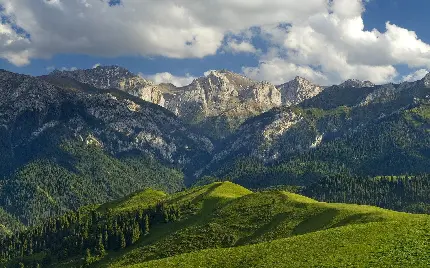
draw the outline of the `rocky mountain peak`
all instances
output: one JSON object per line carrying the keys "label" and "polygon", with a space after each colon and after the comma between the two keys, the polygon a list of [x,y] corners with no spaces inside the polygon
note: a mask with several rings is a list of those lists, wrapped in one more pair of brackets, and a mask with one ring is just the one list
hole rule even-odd
{"label": "rocky mountain peak", "polygon": [[323,91],[323,87],[316,85],[304,78],[297,76],[295,79],[277,87],[280,91],[282,96],[282,104],[289,106],[297,104],[305,100],[313,97],[317,95]]}
{"label": "rocky mountain peak", "polygon": [[291,81],[294,81],[298,83],[304,83],[309,84],[312,83],[308,80],[302,77],[298,76],[297,76]]}
{"label": "rocky mountain peak", "polygon": [[363,81],[356,79],[349,79],[339,85],[339,87],[344,88],[358,88],[369,87],[373,87],[376,85],[369,81]]}
{"label": "rocky mountain peak", "polygon": [[152,102],[161,106],[164,106],[164,99],[161,91],[154,82],[145,79],[138,75],[137,75],[122,67],[113,65],[115,66],[99,66],[91,69],[68,71],[59,71],[57,70],[51,73],[50,76],[59,77],[65,77],[73,79],[79,82],[87,84],[102,89],[107,89],[116,88],[138,97],[146,101]]}
{"label": "rocky mountain peak", "polygon": [[236,87],[241,89],[248,88],[253,85],[257,84],[258,82],[250,79],[242,75],[223,69],[221,70],[213,70],[209,72],[206,76],[196,79],[193,83],[197,83],[211,85],[218,87],[220,86],[225,88],[228,87]]}
{"label": "rocky mountain peak", "polygon": [[426,87],[430,87],[430,73],[428,73],[421,81],[424,85]]}
{"label": "rocky mountain peak", "polygon": [[238,126],[249,117],[279,106],[284,104],[288,106],[297,104],[320,93],[324,89],[303,78],[299,77],[279,87],[265,81],[261,82],[253,80],[243,75],[224,69],[211,71],[196,79],[189,85],[182,87],[176,87],[171,84],[162,83],[158,85],[139,76],[119,66],[99,66],[94,69],[70,71],[55,71],[50,75],[70,78],[82,83],[89,84],[97,88],[106,89],[116,88],[147,101],[155,103],[168,109],[188,123],[200,124],[211,117],[224,116],[228,114],[228,120],[234,118],[235,122],[228,125]]}
{"label": "rocky mountain peak", "polygon": [[[233,130],[239,126],[248,118],[266,111],[281,105],[281,95],[278,89],[273,85],[269,83],[255,81],[244,76],[227,70],[218,70],[216,71],[211,71],[204,76],[196,79],[189,85],[181,88],[174,89],[173,94],[165,94],[166,103],[165,107],[187,122],[193,124],[204,127],[203,131],[209,135],[214,135],[218,138],[227,136]],[[223,126],[222,132],[216,124]]]}

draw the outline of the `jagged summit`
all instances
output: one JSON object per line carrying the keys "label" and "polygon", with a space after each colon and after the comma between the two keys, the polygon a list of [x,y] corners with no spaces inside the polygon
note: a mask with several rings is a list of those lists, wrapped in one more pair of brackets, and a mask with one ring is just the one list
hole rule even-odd
{"label": "jagged summit", "polygon": [[300,103],[305,100],[313,97],[317,95],[323,91],[323,88],[314,84],[306,79],[298,76],[294,79],[288,82],[277,87],[280,90],[282,98],[282,104],[289,106],[294,105]]}
{"label": "jagged summit", "polygon": [[[128,93],[167,108],[188,123],[201,124],[213,117],[224,116],[228,122],[221,123],[234,129],[248,118],[282,105],[291,106],[313,97],[324,89],[301,77],[297,77],[293,80],[278,87],[266,81],[257,81],[240,74],[224,69],[207,71],[204,76],[194,79],[188,86],[178,87],[164,83],[158,85],[135,74],[122,67],[113,65],[114,66],[98,66],[93,69],[69,71],[53,71],[50,76],[64,76],[95,87],[103,89],[117,88]],[[228,134],[230,130],[226,130],[224,134]]]}
{"label": "jagged summit", "polygon": [[430,73],[426,74],[424,78],[419,81],[423,83],[425,87],[430,87]]}
{"label": "jagged summit", "polygon": [[369,81],[363,81],[356,79],[349,79],[339,85],[338,86],[338,87],[345,88],[360,88],[369,87],[373,87],[376,85]]}
{"label": "jagged summit", "polygon": [[205,76],[195,79],[192,84],[198,83],[203,84],[229,84],[236,87],[245,88],[249,87],[258,83],[258,82],[248,78],[244,76],[225,69],[219,70],[212,70]]}
{"label": "jagged summit", "polygon": [[281,97],[279,91],[271,84],[255,81],[244,76],[227,70],[215,70],[205,74],[205,76],[197,78],[189,85],[181,88],[182,91],[176,94],[175,98],[170,99],[166,106],[169,110],[173,111],[179,116],[185,118],[189,121],[193,121],[211,116],[217,116],[229,110],[236,109],[240,106],[251,102],[258,106],[264,111],[281,104]]}
{"label": "jagged summit", "polygon": [[140,76],[135,74],[124,68],[119,66],[114,65],[112,66],[98,66],[91,69],[68,71],[63,71],[57,70],[51,73],[50,76],[55,76],[71,78],[79,82],[91,85],[98,88],[105,89],[116,88],[138,97],[146,101],[152,102],[161,106],[164,106],[164,99],[161,91],[154,82],[145,79]]}

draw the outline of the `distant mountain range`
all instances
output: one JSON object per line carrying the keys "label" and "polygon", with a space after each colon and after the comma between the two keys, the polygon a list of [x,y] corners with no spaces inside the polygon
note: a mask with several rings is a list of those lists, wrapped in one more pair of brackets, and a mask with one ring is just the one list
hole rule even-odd
{"label": "distant mountain range", "polygon": [[194,80],[190,85],[178,88],[171,84],[156,85],[152,82],[132,73],[125,69],[117,66],[100,66],[93,69],[69,71],[54,71],[48,76],[55,77],[67,77],[86,84],[103,89],[116,88],[147,101],[157,104],[171,111],[187,123],[195,126],[206,134],[215,139],[225,137],[233,131],[248,118],[282,105],[295,105],[318,94],[322,91],[322,87],[314,85],[303,78],[298,77],[292,81],[277,87],[267,82],[259,82],[226,70],[212,71],[206,76]]}
{"label": "distant mountain range", "polygon": [[171,84],[156,84],[117,66],[100,66],[90,70],[55,71],[45,76],[35,77],[0,71],[0,179],[0,207],[7,220],[0,220],[1,228],[10,228],[13,217],[26,224],[34,224],[46,218],[86,205],[114,200],[138,190],[148,187],[173,193],[193,184],[204,184],[220,180],[229,180],[253,189],[284,185],[307,186],[332,175],[372,177],[380,176],[430,173],[430,136],[430,74],[420,81],[397,84],[375,85],[367,81],[349,80],[339,85],[328,87],[317,86],[301,77],[279,86],[253,80],[226,70],[213,71],[184,87],[178,88]]}

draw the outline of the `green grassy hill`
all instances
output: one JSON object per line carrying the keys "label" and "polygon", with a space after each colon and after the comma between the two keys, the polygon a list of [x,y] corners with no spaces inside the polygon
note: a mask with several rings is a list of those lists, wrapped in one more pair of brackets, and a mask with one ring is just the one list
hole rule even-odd
{"label": "green grassy hill", "polygon": [[[140,265],[144,267],[266,267],[262,264],[277,267],[284,267],[285,263],[291,263],[292,267],[323,266],[347,266],[352,263],[356,263],[359,257],[365,257],[379,263],[389,263],[390,258],[408,261],[420,261],[420,251],[428,250],[427,246],[430,217],[423,215],[416,215],[391,211],[369,206],[322,203],[300,195],[278,190],[258,192],[252,192],[241,186],[228,182],[222,182],[194,188],[171,195],[148,189],[117,201],[98,206],[88,207],[81,210],[79,224],[74,222],[75,217],[71,214],[63,221],[57,222],[56,226],[70,225],[63,230],[57,230],[53,237],[59,241],[64,241],[63,234],[72,245],[74,236],[80,237],[84,246],[80,248],[65,248],[67,244],[63,244],[59,253],[53,248],[28,256],[30,259],[41,254],[49,255],[50,267],[81,267],[86,264],[95,267],[124,267],[132,265]],[[124,244],[116,248],[111,246],[114,236],[123,227],[125,234]],[[139,229],[138,221],[146,212],[149,216],[148,226],[137,232],[129,229],[135,226]],[[100,250],[100,246],[107,237],[105,250]],[[87,231],[81,237],[82,226],[87,226]],[[26,260],[21,258],[8,263],[11,264]],[[130,230],[132,235],[129,241],[127,234]],[[85,247],[90,255],[85,258]],[[147,211],[152,207],[156,208],[151,212]],[[79,228],[72,229],[77,224]],[[401,240],[405,242],[402,247]]]}
{"label": "green grassy hill", "polygon": [[[365,241],[366,227],[372,233],[383,233],[382,229],[386,226],[395,234],[398,228],[403,231],[411,229],[403,226],[421,226],[421,221],[430,226],[430,217],[400,213],[369,206],[322,203],[302,196],[282,191],[270,191],[253,193],[244,188],[229,182],[224,182],[196,188],[169,197],[167,203],[177,204],[190,202],[198,206],[195,214],[178,221],[152,228],[150,235],[136,244],[131,248],[115,253],[101,262],[99,266],[119,267],[194,251],[211,248],[238,247],[231,249],[210,250],[147,263],[148,267],[255,267],[266,262],[278,260],[278,255],[289,256],[285,250],[290,240],[299,241],[305,238],[293,251],[296,260],[302,260],[300,250],[304,251],[317,237],[326,238],[312,247],[313,253],[323,249],[324,242],[333,248],[333,254],[343,255],[342,251],[336,252],[336,241],[332,240],[333,234],[340,240],[354,238],[354,228],[358,230],[355,245]],[[353,244],[348,248],[343,249],[353,255]],[[341,226],[346,231],[329,231]],[[226,259],[224,254],[231,254],[234,260]],[[378,238],[373,236],[371,243],[376,245]],[[297,262],[297,267],[304,267],[305,262]],[[324,260],[324,250],[318,255]],[[262,253],[250,257],[255,251]],[[421,234],[425,229],[419,229],[417,234]],[[257,245],[240,247],[240,246],[259,243]],[[318,264],[319,258],[312,262]],[[367,250],[371,250],[371,246],[366,246]],[[364,250],[363,257],[368,251]],[[282,263],[277,267],[284,267]],[[270,242],[269,241],[282,239],[278,241]],[[213,265],[207,265],[213,261]],[[263,260],[258,264],[259,259]]]}
{"label": "green grassy hill", "polygon": [[220,267],[226,268],[235,267],[269,267],[273,268],[296,267],[430,267],[430,239],[429,235],[430,229],[430,223],[428,219],[416,220],[370,223],[359,225],[351,225],[333,229],[321,231],[279,240],[240,247],[221,249],[211,249],[130,266],[134,268],[173,267],[177,268],[182,267],[192,268],[197,267],[215,268]]}

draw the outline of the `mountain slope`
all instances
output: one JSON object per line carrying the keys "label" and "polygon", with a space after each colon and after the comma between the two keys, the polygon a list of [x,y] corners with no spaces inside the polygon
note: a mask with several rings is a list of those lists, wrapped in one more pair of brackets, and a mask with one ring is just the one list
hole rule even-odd
{"label": "mountain slope", "polygon": [[38,78],[0,71],[0,177],[4,179],[0,197],[0,205],[24,222],[32,224],[44,218],[87,204],[112,200],[149,186],[170,192],[183,189],[183,175],[173,168],[186,170],[209,157],[213,146],[209,140],[190,131],[171,113],[159,106],[147,102],[115,89],[99,89],[71,80],[49,81],[45,78]]}
{"label": "mountain slope", "polygon": [[425,78],[419,82],[396,85],[375,86],[371,88],[344,88],[337,86],[325,89],[322,93],[304,102],[298,106],[277,108],[248,120],[232,135],[217,148],[211,161],[204,167],[195,173],[196,178],[209,176],[228,179],[251,188],[265,187],[281,184],[306,185],[325,175],[342,173],[374,176],[387,175],[417,174],[430,172],[428,149],[430,143],[428,132],[428,116],[430,88],[425,84]]}
{"label": "mountain slope", "polygon": [[266,111],[273,107],[281,105],[281,95],[278,89],[274,86],[266,82],[260,82],[254,81],[241,75],[224,70],[218,71],[211,71],[207,76],[196,79],[189,85],[181,88],[177,88],[164,94],[166,101],[165,107],[173,112],[185,122],[195,126],[197,130],[209,136],[214,139],[224,138],[231,133],[242,123],[248,118]]}
{"label": "mountain slope", "polygon": [[313,84],[309,81],[301,77],[297,77],[293,80],[276,87],[280,90],[282,97],[282,104],[288,106],[296,105],[321,93],[324,89],[324,88]]}

